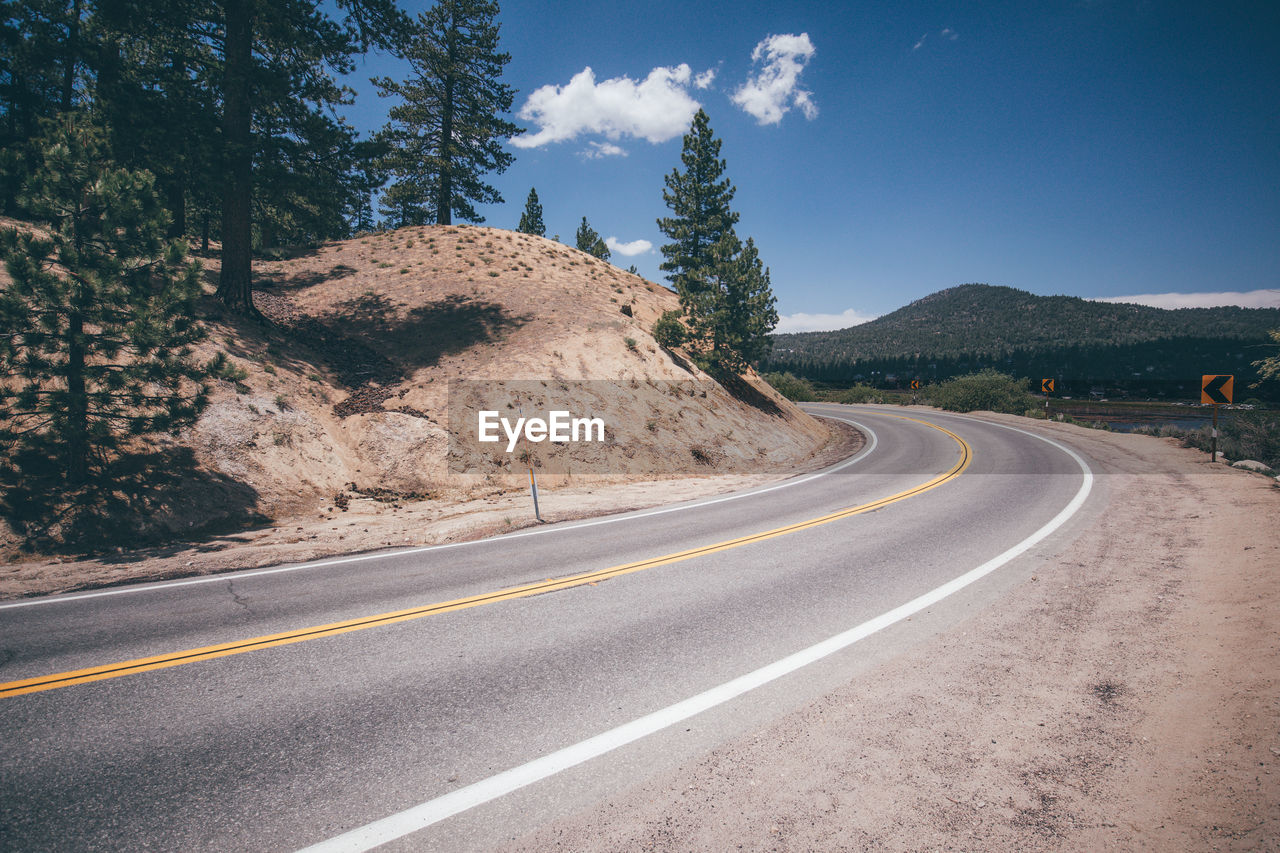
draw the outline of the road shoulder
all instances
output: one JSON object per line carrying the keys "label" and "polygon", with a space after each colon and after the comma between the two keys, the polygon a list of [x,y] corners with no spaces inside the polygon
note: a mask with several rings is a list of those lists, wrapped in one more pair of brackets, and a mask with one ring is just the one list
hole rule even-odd
{"label": "road shoulder", "polygon": [[[1280,564],[1280,491],[1266,478],[1212,464],[1167,440],[1048,424],[1036,428],[1085,452],[1105,479],[1109,500],[1104,512],[993,607],[823,698],[660,778],[652,779],[512,844],[512,850],[723,849],[775,850],[908,849],[1058,850],[1067,848],[1270,850],[1280,837],[1280,703],[1275,699],[1280,663],[1280,584],[1273,569]],[[1026,419],[992,416],[991,420],[1027,428]]]}
{"label": "road shoulder", "polygon": [[[195,540],[84,557],[50,555],[16,560],[0,566],[0,601],[127,584],[160,581],[345,556],[395,548],[409,548],[470,541],[511,532],[536,525],[529,488],[497,485],[482,497],[468,501],[352,499],[339,511],[282,520],[269,526]],[[860,451],[866,439],[848,423],[828,420],[829,441],[805,460],[786,470],[754,474],[713,474],[642,481],[580,477],[573,482],[539,488],[541,518],[547,522],[571,521],[678,503],[747,490],[807,474],[838,463]]]}

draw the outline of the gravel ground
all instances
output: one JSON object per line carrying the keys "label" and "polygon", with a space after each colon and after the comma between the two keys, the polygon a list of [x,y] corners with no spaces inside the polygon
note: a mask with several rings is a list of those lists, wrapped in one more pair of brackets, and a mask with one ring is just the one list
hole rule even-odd
{"label": "gravel ground", "polygon": [[1280,585],[1280,492],[1270,478],[1226,468],[1167,440],[1092,431],[1056,424],[1042,427],[1089,453],[1101,474],[1109,504],[1096,521],[991,608],[833,693],[662,778],[650,779],[579,814],[548,825],[509,847],[520,851],[719,850],[800,851],[873,850],[1280,850]]}

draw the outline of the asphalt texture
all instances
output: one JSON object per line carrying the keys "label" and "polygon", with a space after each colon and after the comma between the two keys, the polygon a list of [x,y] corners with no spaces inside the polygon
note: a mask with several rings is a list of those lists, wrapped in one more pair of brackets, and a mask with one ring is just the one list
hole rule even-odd
{"label": "asphalt texture", "polygon": [[[538,528],[536,533],[273,574],[235,573],[210,581],[0,606],[0,681],[5,682],[206,646],[444,601],[727,541],[904,492],[954,467],[962,449],[953,438],[918,421],[931,420],[960,435],[973,451],[963,474],[927,492],[829,524],[575,588],[282,646],[0,700],[0,850],[287,850],[313,844],[499,773],[699,693],[872,618],[992,558],[1040,528],[1070,501],[1082,482],[1079,465],[1061,450],[1023,433],[960,417],[862,407],[812,406],[814,413],[850,419],[875,439],[854,462],[782,488],[762,487],[729,500],[696,501],[677,510]],[[994,575],[914,620],[665,731],[395,842],[388,850],[481,850],[748,732],[997,598],[1002,584]],[[1071,525],[1014,563],[1025,571],[1071,535]]]}

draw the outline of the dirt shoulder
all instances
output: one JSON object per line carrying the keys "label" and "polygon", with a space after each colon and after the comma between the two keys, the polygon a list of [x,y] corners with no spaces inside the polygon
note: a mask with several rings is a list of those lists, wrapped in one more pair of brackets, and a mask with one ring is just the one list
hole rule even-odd
{"label": "dirt shoulder", "polygon": [[[514,850],[715,850],[1280,850],[1280,549],[1280,491],[1271,479],[1224,467],[1164,439],[1099,432],[1053,423],[1040,428],[1089,453],[1109,501],[1106,511],[1029,579],[1011,588],[998,605],[765,728],[751,733],[666,776],[642,784],[512,845]],[[991,417],[1026,428],[1025,419]]]}
{"label": "dirt shoulder", "polygon": [[[204,575],[396,548],[425,546],[478,539],[536,525],[528,487],[517,480],[517,485],[494,485],[472,500],[389,500],[349,495],[345,509],[328,505],[318,513],[288,518],[266,527],[157,547],[127,550],[88,559],[49,557],[0,564],[0,600],[59,593],[122,584]],[[539,490],[540,513],[545,523],[572,520],[680,502],[753,487],[822,469],[856,453],[863,445],[863,436],[845,423],[828,421],[831,434],[826,444],[790,469],[765,473],[673,477],[659,480],[630,481],[578,478],[574,483],[545,486]]]}

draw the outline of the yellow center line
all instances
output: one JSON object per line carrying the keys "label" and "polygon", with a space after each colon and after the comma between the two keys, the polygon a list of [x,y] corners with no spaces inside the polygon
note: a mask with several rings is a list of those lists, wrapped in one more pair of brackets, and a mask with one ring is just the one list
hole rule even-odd
{"label": "yellow center line", "polygon": [[903,416],[888,415],[928,426],[944,433],[956,441],[961,449],[960,459],[950,470],[922,484],[890,496],[811,519],[729,540],[648,559],[438,603],[226,643],[4,683],[0,683],[0,697],[15,696],[175,666],[356,631],[574,587],[703,556],[795,533],[856,515],[873,511],[931,490],[959,476],[970,464],[973,450],[961,437],[937,424]]}

